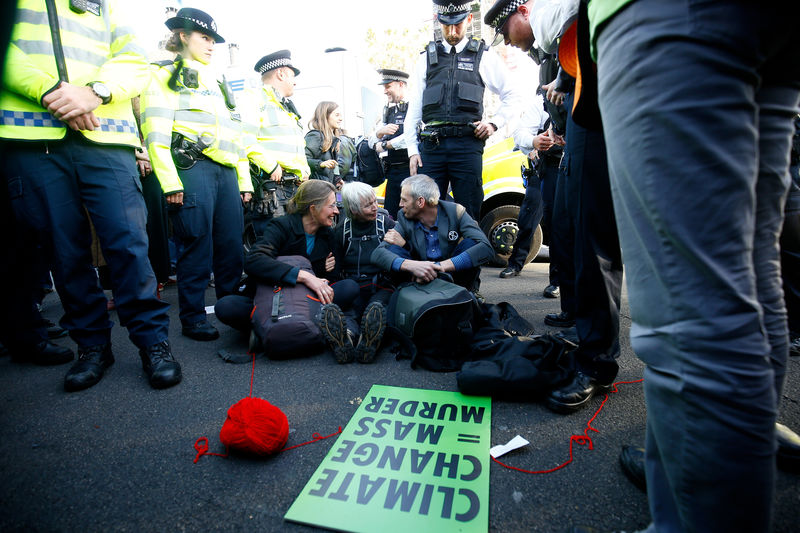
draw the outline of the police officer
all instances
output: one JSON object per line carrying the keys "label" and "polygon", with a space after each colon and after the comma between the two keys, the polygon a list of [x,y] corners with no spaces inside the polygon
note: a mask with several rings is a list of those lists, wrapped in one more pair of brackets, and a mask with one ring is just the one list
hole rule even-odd
{"label": "police officer", "polygon": [[408,108],[408,103],[405,98],[409,75],[403,71],[390,69],[379,69],[378,73],[382,76],[381,84],[389,102],[384,108],[382,122],[368,140],[369,146],[375,150],[382,158],[386,180],[386,189],[384,203],[384,208],[388,211],[392,218],[396,219],[399,206],[401,183],[409,174],[409,161],[403,125]]}
{"label": "police officer", "polygon": [[[482,177],[482,156],[485,140],[519,113],[521,95],[509,80],[509,72],[500,57],[488,51],[484,41],[465,37],[473,18],[470,9],[471,0],[433,0],[445,41],[430,42],[418,61],[404,128],[408,150],[410,175],[416,175],[419,168],[436,181],[442,198],[446,197],[449,185],[456,202],[462,204],[475,220],[479,220],[483,198]],[[483,98],[485,86],[500,96],[501,104],[491,122],[484,120]],[[417,128],[421,121],[425,124],[425,129],[418,137]]]}
{"label": "police officer", "polygon": [[147,257],[146,214],[133,152],[139,141],[130,101],[148,84],[149,76],[146,59],[120,14],[118,2],[86,2],[79,6],[67,0],[55,0],[54,26],[50,27],[46,5],[41,0],[20,0],[0,97],[0,137],[4,139],[3,174],[17,222],[48,239],[54,254],[53,275],[66,313],[61,322],[78,346],[79,359],[66,374],[65,389],[72,392],[95,385],[114,361],[110,340],[111,326],[104,296],[91,263],[90,232],[86,212],[94,223],[110,271],[120,322],[128,328],[130,338],[139,349],[143,367],[152,387],[166,388],[181,381],[181,370],[171,353],[168,338],[168,304],[157,298],[157,282]]}
{"label": "police officer", "polygon": [[[305,141],[299,113],[290,99],[296,86],[295,77],[301,72],[292,65],[290,50],[281,50],[262,57],[253,69],[260,74],[263,85],[255,94],[255,104],[249,116],[244,118],[248,132],[245,142],[246,155],[260,170],[261,175],[258,179],[261,183],[260,197],[251,202],[249,210],[262,215],[254,219],[257,237],[261,234],[260,228],[272,216],[280,216],[284,211],[283,207],[299,185],[300,180],[309,178],[310,172],[305,153]],[[265,179],[275,182],[274,187],[264,183]],[[267,188],[275,191],[268,193]]]}
{"label": "police officer", "polygon": [[[547,315],[545,320],[549,325],[569,326],[574,319],[579,343],[575,356],[577,367],[572,380],[550,393],[545,404],[556,412],[568,413],[585,407],[594,395],[608,390],[618,373],[620,304],[622,276],[622,261],[610,187],[604,135],[600,125],[583,126],[573,120],[571,111],[574,94],[569,94],[565,104],[568,112],[565,151],[566,186],[570,191],[567,201],[575,217],[574,247],[575,285],[574,317],[564,313]],[[506,43],[528,51],[535,41],[545,52],[555,46],[555,40],[576,14],[577,4],[564,5],[553,2],[538,3],[533,0],[498,0],[486,14],[485,22],[495,28]],[[559,54],[562,67],[566,67],[564,54]],[[569,42],[569,37],[563,34],[561,43]]]}
{"label": "police officer", "polygon": [[241,277],[243,264],[242,236],[243,228],[242,202],[250,199],[252,188],[247,158],[241,143],[242,128],[230,88],[222,81],[218,81],[209,67],[214,44],[225,40],[216,32],[216,24],[206,12],[192,8],[183,8],[165,23],[173,32],[166,49],[179,52],[175,60],[160,63],[153,80],[142,96],[143,130],[152,165],[164,192],[175,234],[182,246],[177,263],[177,276],[182,334],[195,340],[206,341],[218,338],[219,332],[206,320],[205,293],[213,266],[217,299],[233,292]]}

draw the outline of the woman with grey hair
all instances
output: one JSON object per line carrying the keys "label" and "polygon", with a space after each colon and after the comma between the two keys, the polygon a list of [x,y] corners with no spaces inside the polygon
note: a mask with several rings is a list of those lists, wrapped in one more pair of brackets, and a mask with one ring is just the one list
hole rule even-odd
{"label": "woman with grey hair", "polygon": [[375,192],[369,185],[359,182],[351,182],[344,185],[341,191],[343,207],[345,217],[334,231],[333,252],[335,259],[335,273],[339,278],[352,280],[359,284],[360,292],[352,306],[356,317],[360,316],[360,337],[355,349],[355,359],[362,363],[368,363],[373,361],[385,330],[386,318],[386,305],[394,289],[385,272],[371,263],[370,258],[373,252],[382,241],[385,233],[394,227],[395,223],[386,210],[379,208]]}

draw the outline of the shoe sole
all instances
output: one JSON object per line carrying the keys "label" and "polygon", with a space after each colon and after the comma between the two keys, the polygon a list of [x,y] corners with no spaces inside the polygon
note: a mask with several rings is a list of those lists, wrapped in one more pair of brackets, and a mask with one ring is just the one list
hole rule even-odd
{"label": "shoe sole", "polygon": [[[345,323],[340,308],[334,304],[330,304],[321,310],[319,325],[324,338],[333,348],[335,358],[338,364],[344,364],[354,361],[354,355],[352,346],[348,346],[348,342]],[[335,316],[336,320],[332,320]]]}
{"label": "shoe sole", "polygon": [[560,295],[559,293],[547,292],[543,292],[543,297],[553,299],[557,299]]}
{"label": "shoe sole", "polygon": [[362,329],[361,338],[356,349],[356,358],[359,363],[370,363],[374,361],[376,353],[384,334],[386,326],[386,316],[382,305],[373,303],[368,306],[365,312],[365,316],[362,320]]}
{"label": "shoe sole", "polygon": [[570,414],[578,411],[585,407],[592,399],[599,394],[605,394],[610,390],[611,386],[598,386],[595,391],[582,401],[573,403],[565,403],[554,400],[552,397],[548,397],[546,401],[546,406],[553,411],[560,414]]}
{"label": "shoe sole", "polygon": [[501,273],[499,276],[499,278],[504,279],[508,279],[514,277],[516,277],[520,275],[520,273],[518,270],[517,272],[509,274],[505,274]]}

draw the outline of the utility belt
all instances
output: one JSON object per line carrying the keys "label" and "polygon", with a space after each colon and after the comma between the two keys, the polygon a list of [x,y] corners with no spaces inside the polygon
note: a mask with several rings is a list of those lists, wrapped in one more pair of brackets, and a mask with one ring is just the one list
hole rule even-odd
{"label": "utility belt", "polygon": [[390,150],[385,158],[386,164],[393,166],[401,166],[399,165],[407,166],[409,158],[407,149],[403,148],[404,149],[393,150],[395,149]]}
{"label": "utility belt", "polygon": [[301,180],[301,176],[288,172],[284,172],[280,180],[276,181],[272,180],[268,174],[251,162],[250,171],[255,191],[252,201],[245,205],[245,211],[260,217],[271,217],[285,215],[285,206],[296,191]]}
{"label": "utility belt", "polygon": [[193,142],[189,140],[183,135],[173,131],[171,145],[171,150],[173,161],[177,169],[182,170],[186,170],[190,169],[195,165],[197,161],[208,159],[202,152],[214,143],[215,139],[214,135],[207,132],[201,134],[197,142]]}
{"label": "utility belt", "polygon": [[475,125],[471,123],[467,124],[461,124],[429,125],[419,134],[422,140],[429,140],[438,143],[439,139],[451,137],[474,137]]}

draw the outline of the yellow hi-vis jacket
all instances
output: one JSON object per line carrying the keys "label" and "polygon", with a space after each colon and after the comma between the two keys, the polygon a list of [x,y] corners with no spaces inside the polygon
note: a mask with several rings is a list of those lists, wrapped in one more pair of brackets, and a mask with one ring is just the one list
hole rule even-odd
{"label": "yellow hi-vis jacket", "polygon": [[[93,112],[102,125],[93,131],[81,131],[91,141],[104,144],[140,146],[138,131],[131,107],[131,98],[137,96],[149,82],[150,74],[144,51],[136,44],[132,29],[124,25],[115,0],[101,2],[98,15],[89,10],[81,14],[71,11],[68,0],[55,0],[69,83],[80,86],[95,81],[104,83],[111,91],[112,101],[108,104],[98,106]],[[57,69],[45,0],[19,0],[5,65],[2,88],[0,92],[0,138],[20,140],[56,140],[65,137],[67,125],[50,114],[42,104],[42,98],[60,83]]]}
{"label": "yellow hi-vis jacket", "polygon": [[279,164],[285,171],[306,178],[311,174],[305,153],[305,140],[299,116],[286,109],[282,103],[282,99],[275,88],[270,86],[264,86],[255,93],[255,109],[250,109],[248,114],[244,117],[246,133],[245,140],[247,157],[267,173],[272,174]]}
{"label": "yellow hi-vis jacket", "polygon": [[203,151],[203,155],[222,165],[236,168],[240,192],[253,192],[249,169],[249,163],[242,145],[242,126],[240,118],[235,111],[228,108],[218,82],[210,67],[194,60],[184,59],[182,71],[193,68],[197,73],[198,88],[185,87],[183,74],[178,76],[177,92],[168,86],[169,80],[176,69],[179,62],[157,65],[151,84],[143,93],[141,98],[142,130],[152,166],[165,194],[170,194],[183,191],[183,186],[172,158],[171,145],[173,132],[183,135],[189,142],[196,142],[205,133],[210,133],[214,138],[213,143]]}

